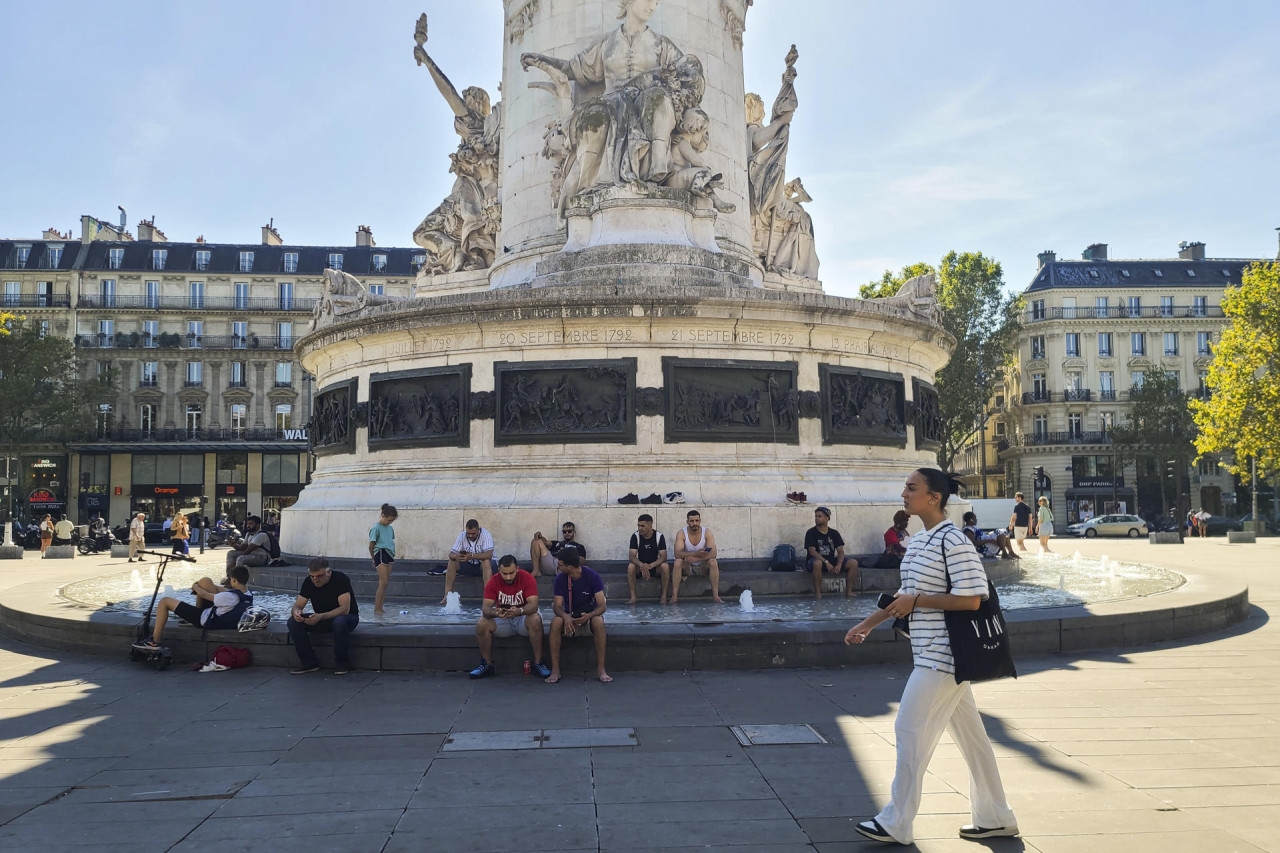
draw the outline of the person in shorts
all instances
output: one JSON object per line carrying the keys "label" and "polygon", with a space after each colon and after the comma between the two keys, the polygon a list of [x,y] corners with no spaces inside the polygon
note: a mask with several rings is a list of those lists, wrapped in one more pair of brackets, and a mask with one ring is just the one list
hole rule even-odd
{"label": "person in shorts", "polygon": [[197,598],[197,605],[169,597],[158,600],[152,637],[134,644],[137,648],[159,649],[162,634],[171,613],[193,626],[213,630],[236,628],[243,613],[253,602],[253,596],[246,590],[250,572],[243,566],[237,566],[230,570],[224,586],[215,584],[208,578],[203,578],[192,585],[191,591]]}
{"label": "person in shorts", "polygon": [[547,540],[540,531],[535,533],[530,544],[531,567],[530,572],[535,578],[541,575],[554,576],[557,571],[557,556],[565,547],[577,550],[580,560],[585,560],[587,555],[585,546],[576,541],[576,525],[572,522],[564,522],[561,528],[562,540]]}
{"label": "person in shorts", "polygon": [[812,575],[815,599],[821,599],[823,572],[835,575],[846,573],[845,597],[853,596],[859,577],[859,562],[854,558],[844,556],[844,541],[839,531],[829,527],[830,511],[827,507],[817,507],[814,513],[815,525],[806,531],[804,543],[807,555],[807,562]]}
{"label": "person in shorts", "polygon": [[446,571],[445,592],[440,604],[446,604],[449,592],[453,590],[454,579],[460,571],[466,576],[481,576],[483,584],[487,586],[492,572],[492,562],[494,543],[491,533],[486,529],[481,527],[477,520],[471,519],[466,522],[465,529],[457,538],[449,555],[449,560]]}
{"label": "person in shorts", "polygon": [[542,661],[543,635],[543,622],[538,609],[538,594],[537,583],[532,574],[519,568],[515,556],[508,554],[500,558],[497,572],[486,585],[483,595],[482,614],[476,625],[477,641],[482,658],[481,664],[468,674],[474,679],[488,677],[495,673],[492,651],[494,637],[528,636],[533,657],[531,673],[543,678],[549,677],[552,671]]}
{"label": "person in shorts", "polygon": [[1015,495],[1016,501],[1010,521],[1010,528],[1019,547],[1024,553],[1028,550],[1025,544],[1025,540],[1031,527],[1032,508],[1024,502],[1024,494],[1018,491]]}
{"label": "person in shorts", "polygon": [[665,537],[661,533],[654,530],[652,516],[646,513],[639,516],[637,522],[637,531],[632,534],[629,545],[629,559],[627,573],[630,596],[628,604],[636,604],[636,583],[637,575],[641,575],[644,580],[649,580],[652,573],[659,575],[661,583],[661,594],[660,603],[666,604],[670,579],[670,568]]}
{"label": "person in shorts", "polygon": [[384,610],[384,601],[395,558],[395,546],[393,524],[399,514],[395,507],[385,503],[381,506],[379,522],[371,527],[369,533],[369,550],[373,565],[379,579],[375,595],[374,610],[375,616],[382,615]]}
{"label": "person in shorts", "polygon": [[718,590],[719,570],[715,538],[710,530],[702,525],[699,510],[690,510],[687,514],[687,524],[677,534],[675,545],[675,561],[672,575],[671,604],[677,604],[680,583],[686,573],[700,573],[705,570],[709,576],[713,603],[722,603]]}
{"label": "person in shorts", "polygon": [[607,609],[604,584],[598,573],[588,567],[582,566],[575,550],[566,550],[559,559],[557,575],[554,582],[553,610],[555,614],[549,632],[551,672],[545,679],[546,683],[554,684],[561,680],[560,653],[564,638],[590,634],[594,641],[597,663],[597,677],[604,684],[613,680],[605,668],[606,634],[603,616]]}

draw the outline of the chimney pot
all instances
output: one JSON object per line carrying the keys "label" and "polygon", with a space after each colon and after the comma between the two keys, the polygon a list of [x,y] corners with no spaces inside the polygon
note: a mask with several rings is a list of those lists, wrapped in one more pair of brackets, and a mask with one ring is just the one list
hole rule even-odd
{"label": "chimney pot", "polygon": [[1056,252],[1052,250],[1047,250],[1037,254],[1039,264],[1038,268],[1043,268],[1048,263],[1052,263],[1056,261]]}
{"label": "chimney pot", "polygon": [[1205,244],[1199,241],[1189,242],[1184,241],[1179,244],[1179,258],[1187,260],[1203,260],[1205,256]]}
{"label": "chimney pot", "polygon": [[356,232],[356,247],[369,247],[376,246],[373,237],[371,228],[366,225],[358,225]]}

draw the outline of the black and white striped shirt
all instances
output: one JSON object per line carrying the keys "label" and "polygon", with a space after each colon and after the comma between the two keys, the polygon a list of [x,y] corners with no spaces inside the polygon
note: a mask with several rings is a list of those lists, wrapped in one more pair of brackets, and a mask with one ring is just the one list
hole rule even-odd
{"label": "black and white striped shirt", "polygon": [[[945,520],[933,528],[912,536],[900,566],[901,582],[900,594],[938,594],[947,592],[947,571],[951,579],[951,593],[964,596],[978,595],[984,598],[988,596],[988,580],[980,558],[970,541],[951,521]],[[943,611],[924,607],[913,610],[910,620],[910,633],[915,666],[953,674],[955,670]],[[946,556],[945,567],[943,553],[944,547]]]}

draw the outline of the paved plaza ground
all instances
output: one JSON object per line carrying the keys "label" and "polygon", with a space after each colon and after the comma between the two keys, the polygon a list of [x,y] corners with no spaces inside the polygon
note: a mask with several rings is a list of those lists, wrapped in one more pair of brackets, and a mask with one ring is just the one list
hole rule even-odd
{"label": "paved plaza ground", "polygon": [[[756,672],[622,673],[608,686],[575,675],[555,687],[515,672],[475,683],[462,674],[363,672],[298,676],[270,667],[201,675],[179,667],[162,673],[127,661],[123,648],[101,657],[59,654],[0,639],[0,851],[346,851],[731,850],[737,853],[867,850],[880,847],[853,830],[886,799],[893,772],[893,720],[906,666]],[[975,688],[1024,837],[977,844],[956,838],[957,827],[968,822],[967,773],[955,747],[946,739],[931,764],[916,830],[921,850],[1210,852],[1280,850],[1280,631],[1268,616],[1280,603],[1280,539],[1243,547],[1215,539],[1167,547],[1127,541],[1053,542],[1056,548],[1165,565],[1188,574],[1248,581],[1252,606],[1248,621],[1228,631],[1179,642],[1081,655],[1019,658],[1021,678]],[[731,727],[806,723],[830,743],[742,746]],[[68,564],[28,560],[0,564],[0,592],[38,577],[79,576]]]}

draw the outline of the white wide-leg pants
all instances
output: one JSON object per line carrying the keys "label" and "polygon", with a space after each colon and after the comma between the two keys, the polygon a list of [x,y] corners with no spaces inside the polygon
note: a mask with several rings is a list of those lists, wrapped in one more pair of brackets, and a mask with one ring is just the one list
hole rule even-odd
{"label": "white wide-leg pants", "polygon": [[1007,802],[991,745],[979,716],[969,683],[956,684],[953,674],[915,667],[905,687],[895,724],[897,759],[890,801],[875,819],[897,842],[913,844],[913,823],[919,809],[924,776],[929,762],[944,730],[949,730],[969,768],[972,824],[986,828],[1016,826],[1016,818]]}

